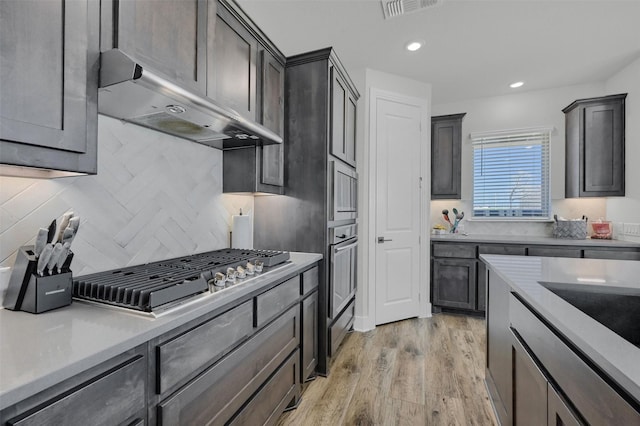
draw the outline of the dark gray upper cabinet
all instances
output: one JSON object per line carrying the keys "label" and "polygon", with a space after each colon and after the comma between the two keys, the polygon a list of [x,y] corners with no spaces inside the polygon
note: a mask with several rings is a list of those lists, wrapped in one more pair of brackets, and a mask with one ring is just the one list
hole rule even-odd
{"label": "dark gray upper cabinet", "polygon": [[578,100],[563,109],[565,116],[566,146],[566,165],[565,198],[585,197],[625,196],[624,170],[625,166],[625,102],[626,94],[619,94],[610,96]]}
{"label": "dark gray upper cabinet", "polygon": [[[141,63],[149,66],[185,88],[204,94],[207,86],[206,77],[208,3],[207,0],[166,0],[162,1],[146,0],[125,1],[110,0],[101,2],[101,51],[117,48]],[[215,17],[215,6],[212,11]]]}
{"label": "dark gray upper cabinet", "polygon": [[431,136],[432,140],[431,149],[431,199],[461,199],[461,144],[462,120],[466,113],[437,116],[431,118]]}
{"label": "dark gray upper cabinet", "polygon": [[349,89],[343,77],[339,74],[335,68],[331,68],[331,94],[332,98],[331,109],[331,154],[347,163],[353,167],[356,167],[356,135],[355,131],[356,113],[356,100],[353,94]]}
{"label": "dark gray upper cabinet", "polygon": [[[240,113],[258,122],[284,138],[284,108],[285,60],[283,55],[236,5],[221,0],[218,4],[218,15],[215,21],[215,30],[214,49],[209,51],[210,67],[208,84],[209,96],[225,102]],[[284,194],[284,145],[284,144],[252,147],[225,151],[223,155],[223,192]]]}
{"label": "dark gray upper cabinet", "polygon": [[[283,65],[279,62],[267,51],[262,49],[260,53],[260,62],[261,74],[259,95],[261,99],[261,123],[265,126],[279,135],[284,136],[284,88],[285,70]],[[261,157],[261,185],[274,185],[280,187],[284,186],[284,147],[281,144],[277,145],[265,146],[260,149]]]}
{"label": "dark gray upper cabinet", "polygon": [[[3,165],[31,167],[67,172],[96,174],[97,170],[97,102],[99,55],[99,7],[97,2],[89,0],[75,0],[11,1],[0,1],[0,135],[0,174],[12,174],[16,171]],[[48,173],[51,177],[67,175],[65,173]]]}
{"label": "dark gray upper cabinet", "polygon": [[239,20],[236,9],[227,2],[223,1],[217,1],[217,19],[209,19],[208,37],[209,39],[207,57],[207,96],[216,100],[230,107],[243,116],[253,121],[257,121],[256,100],[258,49],[258,40],[246,26]]}

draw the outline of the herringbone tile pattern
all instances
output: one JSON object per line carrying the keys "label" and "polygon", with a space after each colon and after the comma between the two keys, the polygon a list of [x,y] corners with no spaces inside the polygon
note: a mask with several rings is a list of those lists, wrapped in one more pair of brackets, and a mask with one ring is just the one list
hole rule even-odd
{"label": "herringbone tile pattern", "polygon": [[253,211],[253,197],[222,195],[222,152],[208,147],[101,116],[99,120],[99,167],[97,175],[49,180],[42,180],[0,177],[0,266],[13,266],[16,251],[20,246],[33,243],[38,228],[47,226],[51,220],[71,209],[82,217],[80,230],[72,248],[75,254],[72,269],[78,275],[210,250],[228,247],[231,216],[241,208],[248,214]]}

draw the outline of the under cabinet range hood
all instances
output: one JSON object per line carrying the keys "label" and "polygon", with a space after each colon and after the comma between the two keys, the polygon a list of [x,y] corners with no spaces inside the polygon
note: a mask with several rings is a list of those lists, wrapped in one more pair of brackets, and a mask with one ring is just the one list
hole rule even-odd
{"label": "under cabinet range hood", "polygon": [[101,53],[100,84],[98,99],[98,109],[99,113],[179,137],[220,149],[230,149],[250,146],[278,144],[282,143],[282,138],[270,130],[241,116],[236,111],[218,104],[214,100],[191,92],[170,81],[139,64],[117,48]]}

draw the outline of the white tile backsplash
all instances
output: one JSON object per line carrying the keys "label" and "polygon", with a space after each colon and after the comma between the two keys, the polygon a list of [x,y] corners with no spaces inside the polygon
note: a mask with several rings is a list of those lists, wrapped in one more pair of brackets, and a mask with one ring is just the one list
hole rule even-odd
{"label": "white tile backsplash", "polygon": [[[17,249],[23,245],[32,244],[38,228],[47,226],[52,220],[70,209],[82,217],[81,226],[72,248],[75,254],[72,266],[75,275],[79,275],[204,251],[228,247],[231,216],[241,208],[246,215],[253,212],[253,196],[222,195],[222,151],[152,131],[99,115],[98,140],[98,175],[48,180],[0,177],[0,267],[12,267]],[[8,274],[1,273],[0,294],[5,284],[3,280]]]}

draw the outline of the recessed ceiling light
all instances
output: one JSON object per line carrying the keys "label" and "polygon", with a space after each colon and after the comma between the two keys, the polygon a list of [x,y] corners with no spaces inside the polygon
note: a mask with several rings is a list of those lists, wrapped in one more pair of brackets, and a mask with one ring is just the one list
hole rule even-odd
{"label": "recessed ceiling light", "polygon": [[510,84],[510,87],[513,88],[518,88],[524,85],[524,82],[520,81]]}
{"label": "recessed ceiling light", "polygon": [[422,40],[415,40],[408,42],[405,46],[407,50],[413,52],[418,50],[423,46],[425,42]]}

